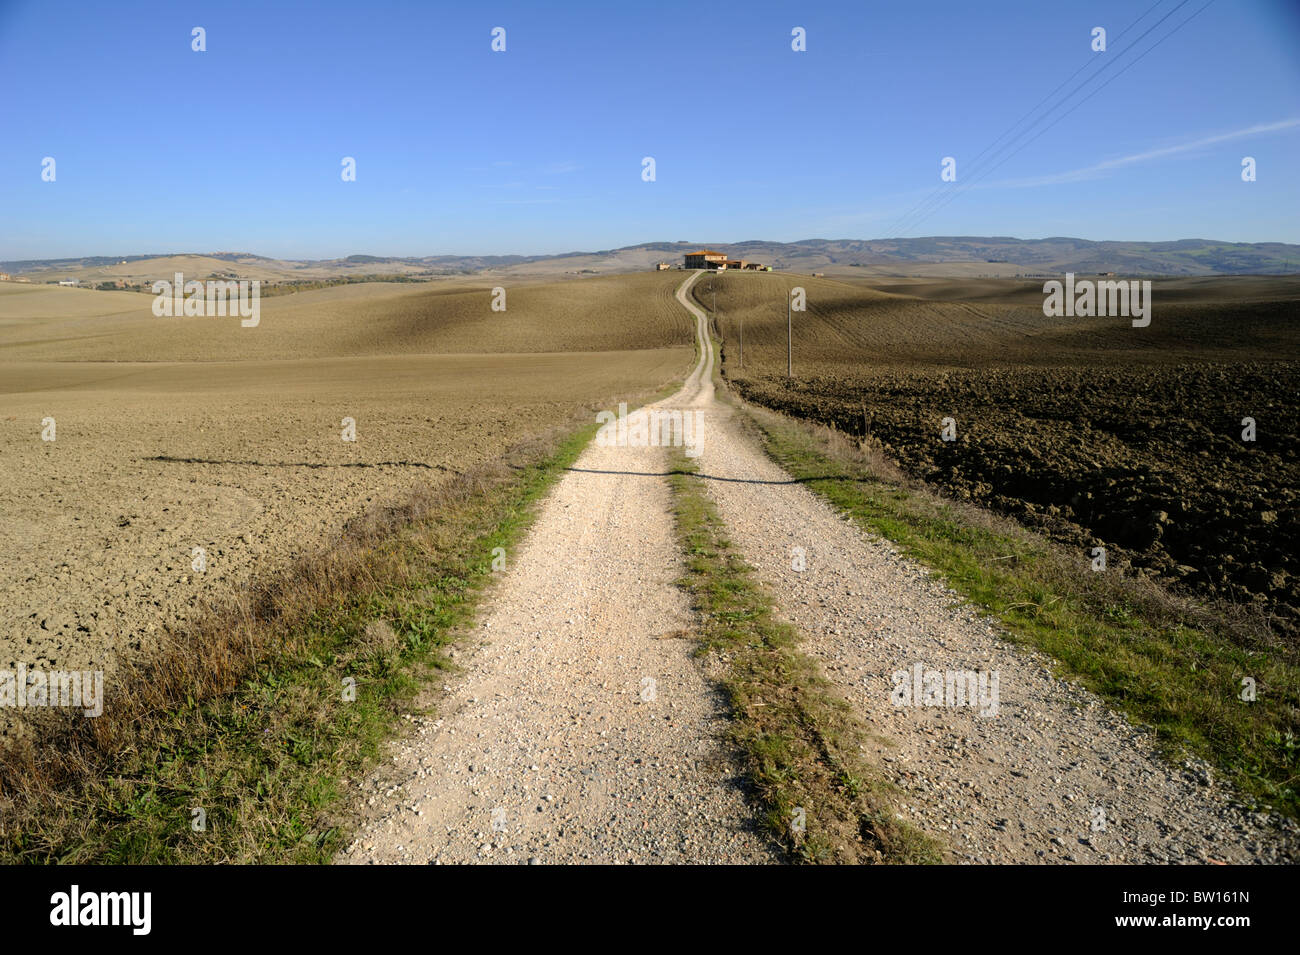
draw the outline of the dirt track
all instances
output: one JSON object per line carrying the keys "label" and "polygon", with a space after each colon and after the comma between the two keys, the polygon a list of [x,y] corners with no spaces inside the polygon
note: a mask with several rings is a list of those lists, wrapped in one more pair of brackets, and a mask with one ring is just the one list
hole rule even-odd
{"label": "dirt track", "polygon": [[[392,766],[369,780],[377,810],[343,861],[761,861],[771,855],[747,829],[746,808],[729,781],[716,741],[717,706],[685,640],[658,639],[690,624],[685,606],[672,584],[677,572],[660,451],[590,447],[552,494],[483,626],[484,639],[439,719],[399,746]],[[950,590],[841,518],[767,459],[740,426],[733,409],[714,398],[705,316],[686,298],[691,278],[677,296],[696,318],[704,346],[699,367],[667,406],[704,410],[700,470],[738,548],[806,638],[806,649],[879,738],[873,755],[902,790],[901,814],[948,845],[954,862],[1113,862],[1280,861],[1296,854],[1295,826],[1241,811],[1202,767],[1173,768],[1157,756],[1149,738],[1086,691],[1053,677],[1047,659],[1011,646],[981,616],[956,606]],[[1000,689],[997,713],[985,717],[963,707],[896,707],[891,702],[891,674],[918,663],[928,670],[997,671]],[[658,703],[638,702],[638,686],[645,675],[657,679]],[[791,570],[792,547],[807,550],[806,570]],[[493,833],[493,809],[508,827]]]}
{"label": "dirt track", "polygon": [[[551,493],[524,547],[509,559],[509,568],[437,721],[421,722],[413,736],[396,747],[391,763],[366,781],[375,809],[341,861],[350,863],[593,862],[683,862],[750,863],[773,861],[772,851],[751,828],[750,815],[720,746],[721,705],[692,653],[689,606],[675,582],[683,571],[673,535],[665,449],[600,446],[592,443]],[[683,392],[694,396],[712,366],[706,352]]]}

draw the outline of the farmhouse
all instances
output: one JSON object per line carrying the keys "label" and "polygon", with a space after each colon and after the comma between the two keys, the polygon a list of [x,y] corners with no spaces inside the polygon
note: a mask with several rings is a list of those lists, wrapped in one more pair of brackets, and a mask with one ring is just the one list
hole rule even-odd
{"label": "farmhouse", "polygon": [[699,269],[724,267],[727,260],[726,254],[707,249],[685,254],[684,260],[686,269]]}
{"label": "farmhouse", "polygon": [[725,254],[706,249],[686,254],[684,258],[686,269],[749,270],[762,271],[768,269],[758,263],[735,259],[729,259]]}

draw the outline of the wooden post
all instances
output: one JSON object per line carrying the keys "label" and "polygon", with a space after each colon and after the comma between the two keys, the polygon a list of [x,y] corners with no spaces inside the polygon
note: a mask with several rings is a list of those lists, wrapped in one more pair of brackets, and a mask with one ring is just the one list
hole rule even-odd
{"label": "wooden post", "polygon": [[792,308],[792,289],[787,296],[787,329],[788,333],[787,364],[787,377],[792,379],[792,320],[791,316]]}

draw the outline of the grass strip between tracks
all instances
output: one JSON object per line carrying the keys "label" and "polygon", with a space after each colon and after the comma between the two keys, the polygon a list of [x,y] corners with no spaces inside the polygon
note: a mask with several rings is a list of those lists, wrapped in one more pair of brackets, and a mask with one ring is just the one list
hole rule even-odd
{"label": "grass strip between tracks", "polygon": [[682,584],[691,597],[699,619],[700,652],[713,663],[732,714],[731,733],[766,830],[795,861],[814,863],[921,863],[941,860],[939,845],[898,819],[889,802],[892,789],[861,755],[864,729],[819,673],[815,663],[800,650],[797,630],[775,617],[773,601],[728,542],[722,520],[686,455],[676,452],[671,474],[676,531],[688,568]]}

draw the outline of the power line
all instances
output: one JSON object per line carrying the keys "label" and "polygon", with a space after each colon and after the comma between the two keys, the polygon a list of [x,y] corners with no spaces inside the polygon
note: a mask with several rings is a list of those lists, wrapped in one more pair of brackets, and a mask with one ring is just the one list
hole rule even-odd
{"label": "power line", "polygon": [[[1190,0],[1182,0],[1176,6],[1145,31],[1135,40],[1114,56],[1103,59],[1095,71],[1026,127],[1014,136],[1011,140],[995,151],[994,156],[1002,152],[1040,123],[1082,89],[1099,77],[1116,62],[1124,57],[1146,37]],[[886,236],[890,238],[900,235],[914,225],[913,218],[918,222],[943,203],[943,199],[951,195],[952,188],[940,186],[914,206],[887,231]],[[982,157],[1027,119],[1034,114],[1043,103],[1050,99],[1064,86],[1094,63],[1096,59],[1090,59],[998,137],[969,162],[978,169],[978,161]],[[1164,0],[1159,0],[1117,34],[1116,39],[1124,35],[1154,11]]]}
{"label": "power line", "polygon": [[1087,95],[1063,114],[993,166],[981,172],[958,189],[949,193],[944,201],[936,205],[923,216],[916,224],[945,207],[960,195],[1000,167],[1006,162],[1066,118],[1103,89],[1138,63],[1162,43],[1189,23],[1212,4],[1215,0],[1209,0],[1199,8],[1189,17],[1177,25],[1121,70]]}
{"label": "power line", "polygon": [[[975,165],[982,156],[1028,118],[1036,112],[1038,108],[1078,75],[1096,63],[1096,58],[1092,57],[1039,101],[972,159],[962,161]],[[931,200],[937,195],[947,191],[941,185],[929,195],[923,198],[896,221],[895,226],[888,229],[886,235],[893,234],[897,225],[905,221],[919,208]],[[1156,0],[1156,2],[1115,36],[1116,41],[1145,18],[1165,0]]]}
{"label": "power line", "polygon": [[[1107,58],[1094,73],[1069,92],[994,153],[995,158],[1041,123],[1054,111],[1058,109],[1077,93],[1100,76],[1115,63],[1131,52],[1145,37],[1149,35],[1191,0],[1181,0],[1178,4],[1148,28],[1136,39],[1112,58]],[[951,199],[954,190],[941,187],[932,196],[928,208],[923,209],[913,220],[894,230],[899,233],[914,227]],[[976,175],[981,175],[985,172],[981,168]],[[963,191],[960,186],[956,191]]]}

